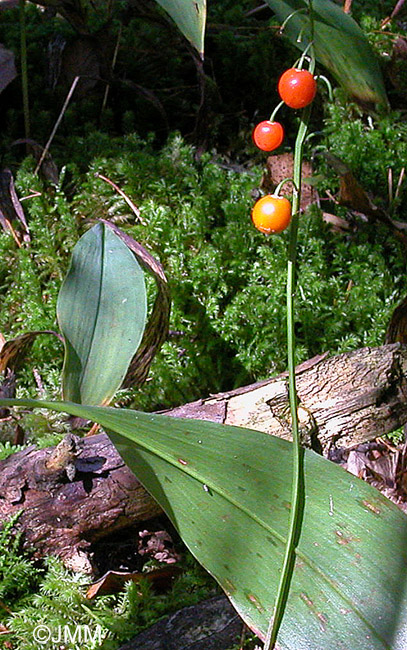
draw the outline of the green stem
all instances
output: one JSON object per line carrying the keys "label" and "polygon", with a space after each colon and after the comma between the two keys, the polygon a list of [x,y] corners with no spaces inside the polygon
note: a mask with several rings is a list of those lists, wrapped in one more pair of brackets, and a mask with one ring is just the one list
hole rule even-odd
{"label": "green stem", "polygon": [[[304,505],[304,451],[301,445],[298,417],[298,403],[296,385],[295,366],[294,300],[296,280],[296,259],[301,193],[302,177],[302,165],[304,145],[308,130],[308,126],[311,110],[310,104],[302,113],[295,145],[294,166],[294,185],[292,209],[293,215],[290,230],[290,236],[288,254],[286,304],[287,308],[287,347],[289,382],[289,397],[293,442],[293,467],[292,490],[289,528],[284,557],[277,593],[274,615],[270,622],[264,645],[263,650],[271,650],[275,645],[284,614],[294,571],[296,552],[302,525]],[[314,72],[315,61],[312,57],[309,71]]]}
{"label": "green stem", "polygon": [[294,11],[290,14],[287,17],[283,22],[279,30],[280,34],[283,33],[284,30],[287,24],[291,18],[298,14],[306,11],[306,8],[301,8],[299,9]]}
{"label": "green stem", "polygon": [[284,104],[284,103],[282,100],[276,107],[273,111],[270,117],[270,122],[274,122],[275,118],[275,117],[277,113]]}
{"label": "green stem", "polygon": [[301,196],[301,173],[304,143],[307,133],[311,106],[307,106],[302,115],[295,146],[294,169],[293,217],[291,222],[288,255],[286,300],[287,304],[287,347],[289,382],[289,396],[293,442],[293,469],[292,490],[289,529],[282,569],[278,588],[274,614],[269,626],[263,650],[270,650],[274,647],[285,610],[295,563],[295,550],[298,543],[302,520],[304,501],[304,471],[303,462],[304,454],[300,439],[298,418],[295,367],[294,301],[296,277],[296,257],[300,202]]}
{"label": "green stem", "polygon": [[20,46],[21,68],[22,88],[24,123],[25,138],[29,138],[30,134],[29,98],[28,93],[28,82],[27,59],[26,23],[25,18],[25,0],[19,0],[19,11],[20,33]]}
{"label": "green stem", "polygon": [[295,183],[294,178],[286,177],[288,178],[286,178],[279,182],[273,193],[273,196],[278,196],[284,184],[289,182],[293,184]]}

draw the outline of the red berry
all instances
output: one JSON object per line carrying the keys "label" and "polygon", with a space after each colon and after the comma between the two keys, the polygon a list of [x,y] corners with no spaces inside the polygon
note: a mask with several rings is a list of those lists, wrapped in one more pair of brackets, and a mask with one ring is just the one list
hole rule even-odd
{"label": "red berry", "polygon": [[313,75],[307,70],[300,70],[292,68],[284,72],[278,83],[278,91],[281,98],[288,106],[294,109],[303,108],[312,102],[315,96],[317,89],[316,81]]}
{"label": "red berry", "polygon": [[271,122],[268,120],[260,122],[254,129],[252,136],[255,144],[258,148],[264,151],[272,151],[280,146],[284,138],[284,127],[278,122]]}
{"label": "red berry", "polygon": [[277,233],[282,231],[288,227],[291,219],[291,205],[289,200],[284,197],[270,195],[266,195],[258,200],[254,205],[251,216],[254,226],[260,231],[265,234]]}

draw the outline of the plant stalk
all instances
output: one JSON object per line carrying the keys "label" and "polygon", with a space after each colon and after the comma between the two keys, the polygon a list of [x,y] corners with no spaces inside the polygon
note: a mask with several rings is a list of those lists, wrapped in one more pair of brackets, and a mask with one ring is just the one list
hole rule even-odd
{"label": "plant stalk", "polygon": [[304,451],[301,445],[298,418],[298,406],[295,371],[294,303],[296,277],[296,258],[300,203],[301,198],[302,164],[304,143],[308,130],[308,123],[311,110],[309,105],[303,112],[296,140],[294,162],[294,186],[292,207],[293,215],[290,230],[290,236],[288,252],[286,297],[287,315],[287,348],[289,383],[289,397],[293,443],[293,475],[289,530],[274,612],[266,637],[263,650],[270,650],[274,647],[285,610],[295,563],[295,550],[298,543],[303,514],[304,502]]}
{"label": "plant stalk", "polygon": [[[293,218],[291,222],[288,252],[286,296],[287,318],[287,353],[289,380],[289,397],[293,443],[293,459],[292,490],[289,528],[273,617],[270,621],[264,645],[262,650],[272,650],[275,646],[279,630],[283,619],[295,566],[296,550],[299,540],[302,524],[305,499],[304,490],[304,450],[301,444],[298,417],[298,403],[295,370],[295,311],[296,263],[302,180],[302,166],[304,145],[308,130],[308,125],[312,107],[311,103],[302,112],[295,145],[293,179],[294,183],[292,207]],[[309,69],[313,74],[315,66],[315,60],[313,55]]]}

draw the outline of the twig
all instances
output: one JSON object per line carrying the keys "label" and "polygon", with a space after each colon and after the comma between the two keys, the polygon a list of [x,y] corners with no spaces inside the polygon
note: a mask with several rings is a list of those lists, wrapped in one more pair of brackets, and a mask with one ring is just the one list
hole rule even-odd
{"label": "twig", "polygon": [[76,76],[72,83],[71,87],[68,93],[61,111],[55,124],[50,136],[42,153],[33,174],[37,174],[48,152],[56,132],[61,122],[72,96],[80,77]]}
{"label": "twig", "polygon": [[45,391],[41,376],[38,370],[34,367],[32,370],[34,378],[38,391],[40,397],[44,398],[45,396]]}
{"label": "twig", "polygon": [[14,240],[18,247],[19,248],[23,247],[22,246],[21,242],[18,236],[11,223],[8,219],[5,219],[5,224],[6,222],[7,227],[12,235]]}
{"label": "twig", "polygon": [[95,176],[103,180],[116,190],[119,195],[124,199],[130,208],[136,216],[142,225],[147,225],[145,221],[141,217],[139,208],[135,205],[125,193],[112,181],[110,179],[99,173],[96,173]]}
{"label": "twig", "polygon": [[[110,71],[111,76],[116,64],[120,43],[122,32],[122,23],[120,26],[117,39],[113,56]],[[101,113],[103,113],[106,107],[110,88],[110,84],[109,81],[106,85],[104,96],[101,109]]]}
{"label": "twig", "polygon": [[389,205],[391,206],[393,202],[393,174],[391,166],[388,170],[388,187]]}
{"label": "twig", "polygon": [[405,0],[398,0],[391,14],[382,21],[381,26],[382,29],[397,15],[402,8],[404,4]]}
{"label": "twig", "polygon": [[400,172],[400,173],[396,189],[394,197],[394,200],[397,200],[398,197],[400,192],[401,186],[403,182],[405,174],[405,167],[403,167]]}
{"label": "twig", "polygon": [[245,17],[248,17],[257,13],[267,8],[269,8],[269,5],[266,3],[264,3],[252,9],[245,13]]}
{"label": "twig", "polygon": [[33,198],[35,198],[42,195],[42,193],[38,191],[32,190],[32,193],[26,196],[19,198],[20,202]]}

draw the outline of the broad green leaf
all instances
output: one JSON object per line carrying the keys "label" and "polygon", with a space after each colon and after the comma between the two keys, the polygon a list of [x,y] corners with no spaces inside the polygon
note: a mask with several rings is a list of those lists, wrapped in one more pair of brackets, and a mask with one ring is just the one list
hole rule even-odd
{"label": "broad green leaf", "polygon": [[74,248],[70,268],[59,293],[57,305],[57,315],[60,328],[65,340],[65,356],[63,372],[63,395],[65,399],[88,404],[107,404],[121,384],[130,362],[138,347],[144,330],[146,318],[146,295],[143,272],[134,256],[123,242],[105,224],[98,224],[82,236]]}
{"label": "broad green leaf", "polygon": [[[0,400],[0,406],[45,407],[93,420],[105,428],[125,461],[165,510],[194,555],[218,581],[251,629],[264,637],[273,607],[286,537],[291,494],[291,443],[253,430],[187,419],[179,419],[127,410],[30,400]],[[407,646],[407,518],[400,510],[372,487],[311,451],[307,451],[305,461],[305,514],[291,590],[278,641],[279,650],[405,650]]]}
{"label": "broad green leaf", "polygon": [[[374,53],[362,31],[354,20],[336,4],[330,0],[313,0],[312,4],[314,13],[314,45],[316,57],[347,90],[354,97],[364,102],[372,102],[380,104],[387,104],[387,100],[380,68]],[[310,41],[310,31],[308,14],[302,11],[292,16],[286,25],[284,33],[298,49],[304,50]],[[308,4],[307,0],[266,0],[281,23],[295,11],[304,10]]]}
{"label": "broad green leaf", "polygon": [[174,21],[182,33],[187,39],[197,50],[199,54],[203,57],[204,49],[204,37],[206,18],[206,0],[156,0],[166,11]]}

